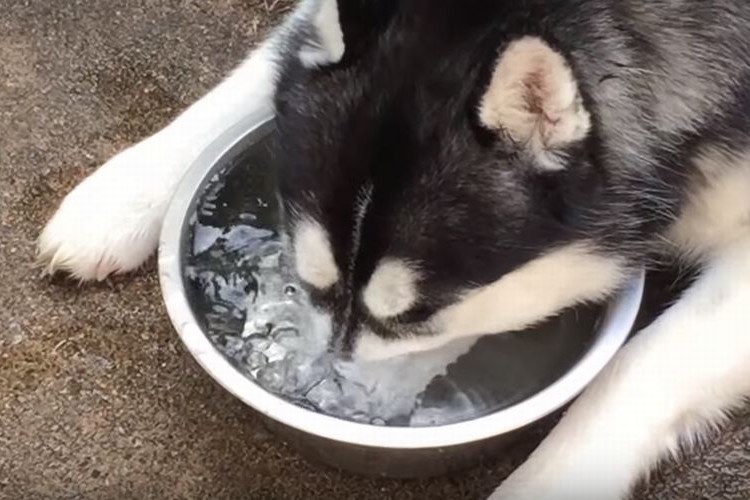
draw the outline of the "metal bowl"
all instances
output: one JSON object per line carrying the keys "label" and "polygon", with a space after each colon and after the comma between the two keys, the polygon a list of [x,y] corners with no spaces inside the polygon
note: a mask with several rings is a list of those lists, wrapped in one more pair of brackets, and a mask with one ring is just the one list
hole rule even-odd
{"label": "metal bowl", "polygon": [[[377,426],[349,421],[318,413],[296,405],[266,391],[245,375],[222,354],[208,338],[185,277],[185,262],[190,251],[190,225],[195,216],[195,207],[207,183],[221,175],[244,153],[256,149],[274,133],[272,116],[248,116],[225,132],[206,149],[190,168],[178,188],[166,215],[160,239],[159,271],[163,296],[172,322],[188,350],[205,370],[221,385],[264,417],[268,426],[313,461],[356,473],[394,477],[420,477],[439,474],[469,466],[502,450],[522,429],[559,409],[581,392],[610,360],[628,337],[637,316],[643,292],[644,276],[641,272],[611,301],[601,309],[599,318],[587,342],[570,366],[543,387],[539,387],[520,400],[473,419],[436,427],[401,427]],[[273,161],[273,155],[262,155],[265,161]]]}

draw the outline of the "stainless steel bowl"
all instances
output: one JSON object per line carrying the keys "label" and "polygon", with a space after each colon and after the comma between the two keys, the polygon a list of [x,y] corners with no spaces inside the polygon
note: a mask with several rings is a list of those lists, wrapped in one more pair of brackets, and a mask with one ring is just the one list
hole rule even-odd
{"label": "stainless steel bowl", "polygon": [[342,420],[302,408],[267,392],[233,366],[214,346],[203,331],[187,296],[184,274],[186,238],[189,215],[202,186],[221,169],[227,158],[235,157],[273,132],[272,116],[249,116],[222,134],[200,156],[190,168],[179,186],[166,215],[161,235],[159,255],[159,269],[162,291],[169,315],[185,346],[203,368],[221,385],[263,416],[269,427],[311,460],[341,469],[364,474],[397,477],[415,477],[439,474],[467,466],[498,452],[524,428],[560,408],[579,394],[610,360],[628,337],[639,309],[644,287],[643,272],[634,278],[623,291],[606,306],[589,347],[572,367],[555,381],[529,397],[506,408],[471,420],[437,427],[396,427],[376,426]]}

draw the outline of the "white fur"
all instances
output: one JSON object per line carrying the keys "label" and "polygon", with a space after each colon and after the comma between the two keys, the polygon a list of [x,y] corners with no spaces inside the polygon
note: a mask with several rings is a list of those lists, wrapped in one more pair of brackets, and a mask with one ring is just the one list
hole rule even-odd
{"label": "white fur", "polygon": [[435,334],[388,341],[370,333],[363,334],[355,347],[355,354],[365,359],[381,359],[416,351],[423,351],[436,348],[460,337],[470,337],[490,333],[522,329],[579,302],[599,300],[620,285],[624,277],[622,265],[617,259],[601,256],[583,244],[576,244],[554,250],[509,273],[490,285],[467,292],[461,300],[439,312],[431,324]]}
{"label": "white fur", "polygon": [[[252,54],[231,76],[187,110],[163,130],[112,158],[79,185],[64,199],[57,212],[44,229],[39,239],[39,258],[49,272],[64,271],[81,280],[102,279],[112,273],[125,272],[139,267],[156,248],[162,218],[175,187],[189,165],[215,137],[246,115],[271,111],[277,70],[275,62],[279,44],[288,31],[287,26],[305,19],[316,0],[306,0],[274,36]],[[321,16],[325,19],[330,15],[330,2],[324,2]]]}
{"label": "white fur", "polygon": [[728,245],[745,234],[743,227],[750,230],[750,151],[738,154],[734,154],[718,149],[710,149],[699,154],[695,161],[703,177],[698,179],[690,199],[679,220],[673,227],[668,235],[673,244],[677,246],[681,253],[693,258],[700,258]]}
{"label": "white fur", "polygon": [[299,56],[304,65],[308,67],[319,66],[340,60],[344,53],[344,39],[339,20],[338,4],[337,0],[320,0],[317,5],[310,5],[318,11],[312,17],[312,24],[318,34],[318,43],[313,45],[305,45],[301,50]]}
{"label": "white fur", "polygon": [[359,361],[380,361],[405,355],[410,353],[425,352],[440,348],[458,339],[469,339],[473,336],[453,336],[449,338],[441,336],[433,336],[427,335],[410,337],[396,341],[387,340],[369,331],[360,332],[353,354],[355,359]]}
{"label": "white fur", "polygon": [[721,421],[725,413],[750,393],[750,236],[717,254],[699,280],[682,299],[625,347],[585,393],[571,408],[563,419],[523,466],[513,473],[490,500],[624,500],[633,486],[664,454],[677,451],[679,440],[693,442],[705,431]]}
{"label": "white fur", "polygon": [[327,232],[319,223],[310,219],[305,219],[296,226],[294,233],[294,251],[297,274],[302,280],[320,290],[324,290],[335,284],[339,279],[339,271],[334,258]]}
{"label": "white fur", "polygon": [[383,319],[393,317],[405,312],[416,303],[418,298],[417,285],[419,278],[419,272],[408,263],[398,259],[386,259],[378,265],[363,292],[363,301],[372,314],[377,318]]}
{"label": "white fur", "polygon": [[56,213],[44,229],[39,238],[39,258],[46,266],[49,273],[62,270],[81,280],[103,279],[112,273],[133,270],[142,264],[156,248],[162,217],[176,181],[187,163],[166,144],[168,140],[156,135],[134,147],[127,149],[110,160],[67,195]]}
{"label": "white fur", "polygon": [[[621,500],[659,458],[676,450],[680,438],[692,442],[750,392],[750,155],[733,155],[720,151],[707,151],[697,159],[708,181],[697,190],[669,237],[682,253],[705,263],[705,271],[685,296],[627,346],[577,402],[539,448],[493,495],[493,500]],[[49,271],[64,270],[81,279],[97,279],[138,267],[155,248],[161,220],[174,187],[190,163],[213,138],[246,114],[270,109],[276,71],[274,62],[277,44],[285,32],[283,27],[230,77],[162,131],[115,156],[68,195],[39,238],[39,252]],[[482,289],[469,291],[462,301],[437,315],[438,335],[392,343],[367,334],[357,343],[358,354],[376,358],[438,347],[459,331],[465,336],[523,327],[578,301],[595,299],[618,284],[623,275],[619,262],[596,256],[583,246],[560,248]],[[530,144],[545,168],[560,168],[548,150],[584,137],[590,126],[589,116],[581,105],[573,75],[564,59],[538,39],[525,38],[512,45],[501,57],[479,114],[487,127],[504,129],[517,141]],[[318,44],[299,54],[305,64],[316,65],[340,59],[344,50],[336,3],[332,0],[304,0],[290,22],[308,19],[319,34]],[[669,76],[692,90],[679,96],[696,96],[690,106],[674,106],[671,84],[654,90],[658,102],[680,127],[700,115],[711,108],[710,92],[696,92],[695,68],[688,67]],[[325,287],[339,279],[327,239],[313,229],[296,257],[313,261],[300,272]],[[542,114],[528,112],[528,76],[540,79]],[[392,312],[404,307],[409,298],[390,303],[384,294],[376,292],[371,309]]]}
{"label": "white fur", "polygon": [[670,233],[673,242],[684,255],[704,262],[705,268],[698,280],[679,301],[623,349],[605,371],[574,405],[560,423],[524,465],[499,488],[490,500],[624,500],[632,487],[663,456],[676,453],[681,442],[693,443],[706,431],[721,423],[726,413],[750,394],[750,154],[733,154],[720,150],[707,150],[695,159],[705,177],[697,181],[693,196]]}
{"label": "white fur", "polygon": [[547,154],[554,149],[584,138],[590,129],[590,117],[582,104],[575,79],[569,66],[562,56],[538,37],[524,37],[510,44],[500,57],[488,89],[481,102],[479,113],[481,122],[489,128],[504,130],[517,142],[528,146],[542,167],[554,170],[563,166],[553,154]]}
{"label": "white fur", "polygon": [[624,276],[620,260],[610,257],[601,256],[583,244],[576,244],[553,250],[513,271],[492,284],[470,292],[461,300],[440,313],[438,319],[444,332],[460,332],[464,335],[474,335],[495,332],[523,329],[567,307],[580,302],[600,300],[621,284]]}
{"label": "white fur", "polygon": [[51,272],[63,270],[82,280],[102,279],[110,274],[128,271],[140,266],[156,248],[162,219],[173,191],[187,168],[211,140],[248,113],[270,110],[275,74],[273,59],[273,45],[269,44],[260,48],[225,81],[187,110],[163,130],[112,158],[75,188],[63,201],[59,209],[42,233],[39,240],[39,255]]}

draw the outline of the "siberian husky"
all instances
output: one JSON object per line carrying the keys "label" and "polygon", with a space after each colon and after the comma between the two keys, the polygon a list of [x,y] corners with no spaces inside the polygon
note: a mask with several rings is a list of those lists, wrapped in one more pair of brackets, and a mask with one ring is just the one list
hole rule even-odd
{"label": "siberian husky", "polygon": [[135,269],[154,251],[169,197],[187,166],[214,137],[249,113],[275,112],[282,145],[281,187],[297,272],[320,306],[330,311],[344,346],[356,356],[376,358],[433,348],[457,337],[524,328],[577,303],[605,300],[642,266],[667,256],[700,268],[699,276],[681,298],[632,340],[578,400],[537,450],[491,497],[496,500],[626,499],[634,485],[662,458],[718,423],[750,393],[750,3],[746,0],[462,0],[303,0],[283,24],[224,81],[160,132],[115,156],[71,192],[40,236],[39,250],[50,271],[63,271],[85,281]]}

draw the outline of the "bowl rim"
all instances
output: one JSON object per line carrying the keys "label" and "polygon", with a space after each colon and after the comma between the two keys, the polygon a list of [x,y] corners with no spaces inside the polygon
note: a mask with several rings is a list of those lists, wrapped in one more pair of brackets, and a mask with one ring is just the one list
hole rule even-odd
{"label": "bowl rim", "polygon": [[214,380],[240,400],[263,415],[293,428],[315,436],[353,445],[395,449],[419,449],[455,446],[488,439],[520,429],[552,413],[576,397],[610,361],[629,336],[639,310],[645,283],[645,271],[640,269],[606,308],[596,339],[575,366],[557,380],[534,395],[511,406],[475,419],[438,426],[422,427],[392,427],[353,422],[305,409],[268,392],[241,373],[214,346],[199,326],[188,303],[182,272],[181,244],[184,226],[189,223],[188,210],[205,179],[215,174],[220,159],[239,146],[249,146],[258,141],[273,129],[273,114],[259,113],[247,116],[220,134],[193,162],[181,180],[169,204],[160,235],[158,263],[161,290],[170,320],[188,351]]}

